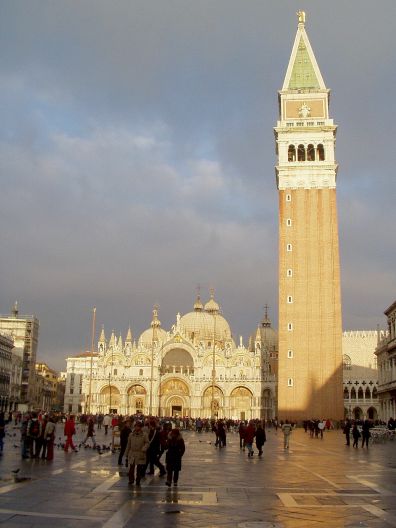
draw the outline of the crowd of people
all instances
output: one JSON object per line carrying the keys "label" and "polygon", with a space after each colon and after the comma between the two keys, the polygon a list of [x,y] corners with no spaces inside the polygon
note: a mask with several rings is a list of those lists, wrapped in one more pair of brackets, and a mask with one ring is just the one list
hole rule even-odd
{"label": "crowd of people", "polygon": [[[3,453],[3,449],[6,425],[13,422],[20,427],[21,441],[21,455],[23,459],[38,459],[53,460],[56,435],[56,423],[62,424],[65,440],[57,443],[57,447],[63,449],[66,453],[70,450],[76,452],[82,447],[90,447],[102,454],[102,447],[96,443],[96,432],[103,428],[103,436],[107,437],[110,429],[112,436],[112,448],[115,453],[114,434],[119,440],[118,466],[125,465],[128,469],[128,484],[139,486],[146,474],[153,475],[157,467],[159,477],[166,477],[166,486],[177,486],[185,447],[181,430],[193,430],[199,434],[212,431],[215,436],[214,446],[219,449],[227,447],[227,434],[231,432],[239,434],[239,446],[241,451],[247,451],[247,457],[252,458],[257,450],[258,457],[262,457],[265,443],[267,439],[266,430],[270,428],[283,433],[283,446],[285,450],[289,449],[290,439],[296,424],[288,420],[279,422],[276,418],[268,421],[256,419],[247,420],[165,417],[167,418],[145,417],[140,414],[125,417],[108,414],[100,415],[80,415],[75,418],[73,415],[34,412],[9,414],[7,419],[4,412],[0,412],[0,457]],[[360,437],[362,447],[369,447],[370,429],[374,424],[368,420],[360,421],[345,420],[344,423],[334,425],[330,420],[311,419],[303,422],[304,431],[312,438],[323,438],[324,432],[341,426],[346,439],[346,445],[350,446],[352,436],[354,448],[358,448]],[[82,436],[79,443],[75,444],[73,438],[77,434],[76,419]],[[391,418],[386,425],[389,430],[395,430],[396,422]]]}

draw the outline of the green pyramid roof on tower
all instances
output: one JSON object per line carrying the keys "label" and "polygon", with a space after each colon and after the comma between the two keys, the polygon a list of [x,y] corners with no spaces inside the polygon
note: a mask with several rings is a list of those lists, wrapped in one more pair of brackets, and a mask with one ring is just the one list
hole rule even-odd
{"label": "green pyramid roof on tower", "polygon": [[301,35],[297,50],[288,87],[288,89],[320,89],[320,85],[315,72],[303,35]]}

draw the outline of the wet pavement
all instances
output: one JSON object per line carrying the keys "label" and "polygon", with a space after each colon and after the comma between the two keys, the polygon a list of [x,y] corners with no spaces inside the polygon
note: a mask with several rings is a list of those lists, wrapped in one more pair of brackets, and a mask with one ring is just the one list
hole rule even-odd
{"label": "wet pavement", "polygon": [[[140,488],[128,488],[126,468],[117,466],[118,453],[105,450],[101,456],[94,450],[81,448],[78,453],[66,453],[56,448],[54,461],[32,460],[20,460],[19,431],[8,427],[4,454],[0,461],[0,525],[12,528],[44,527],[48,526],[89,528],[158,527],[252,528],[361,527],[379,528],[396,527],[396,441],[372,445],[367,449],[347,447],[341,431],[327,431],[323,440],[311,438],[300,429],[293,431],[289,450],[284,451],[282,434],[268,429],[263,458],[258,458],[256,449],[253,458],[249,459],[246,452],[240,450],[238,434],[228,433],[227,447],[220,450],[214,447],[214,436],[210,433],[182,432],[187,445],[178,487],[167,488],[163,477],[147,475]],[[98,432],[98,442],[107,445],[111,442],[111,433],[105,438],[103,430]],[[16,478],[12,471],[19,469]]]}

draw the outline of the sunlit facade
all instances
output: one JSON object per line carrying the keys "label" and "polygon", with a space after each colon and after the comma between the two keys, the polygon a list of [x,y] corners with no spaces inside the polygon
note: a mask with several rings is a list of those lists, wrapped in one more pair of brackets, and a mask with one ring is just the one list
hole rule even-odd
{"label": "sunlit facade", "polygon": [[220,312],[219,306],[212,295],[209,301],[203,306],[198,295],[192,311],[182,316],[177,314],[175,323],[169,331],[162,329],[155,306],[150,327],[135,342],[130,328],[124,340],[113,333],[107,341],[103,328],[94,355],[89,353],[67,358],[67,376],[64,411],[71,412],[133,414],[137,412],[159,416],[226,417],[238,419],[263,418],[274,418],[276,410],[277,337],[267,313],[245,347],[241,339],[236,345],[229,324]]}

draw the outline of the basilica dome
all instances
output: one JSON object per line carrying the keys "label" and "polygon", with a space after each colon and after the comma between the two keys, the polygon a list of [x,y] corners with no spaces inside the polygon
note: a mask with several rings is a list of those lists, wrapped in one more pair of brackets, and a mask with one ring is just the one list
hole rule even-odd
{"label": "basilica dome", "polygon": [[194,305],[194,311],[185,314],[180,320],[180,327],[183,333],[190,339],[197,342],[202,341],[206,343],[213,342],[214,334],[216,341],[227,342],[232,340],[232,336],[230,326],[226,320],[219,312],[219,306],[212,296],[210,300],[206,303],[204,309],[199,296]]}

